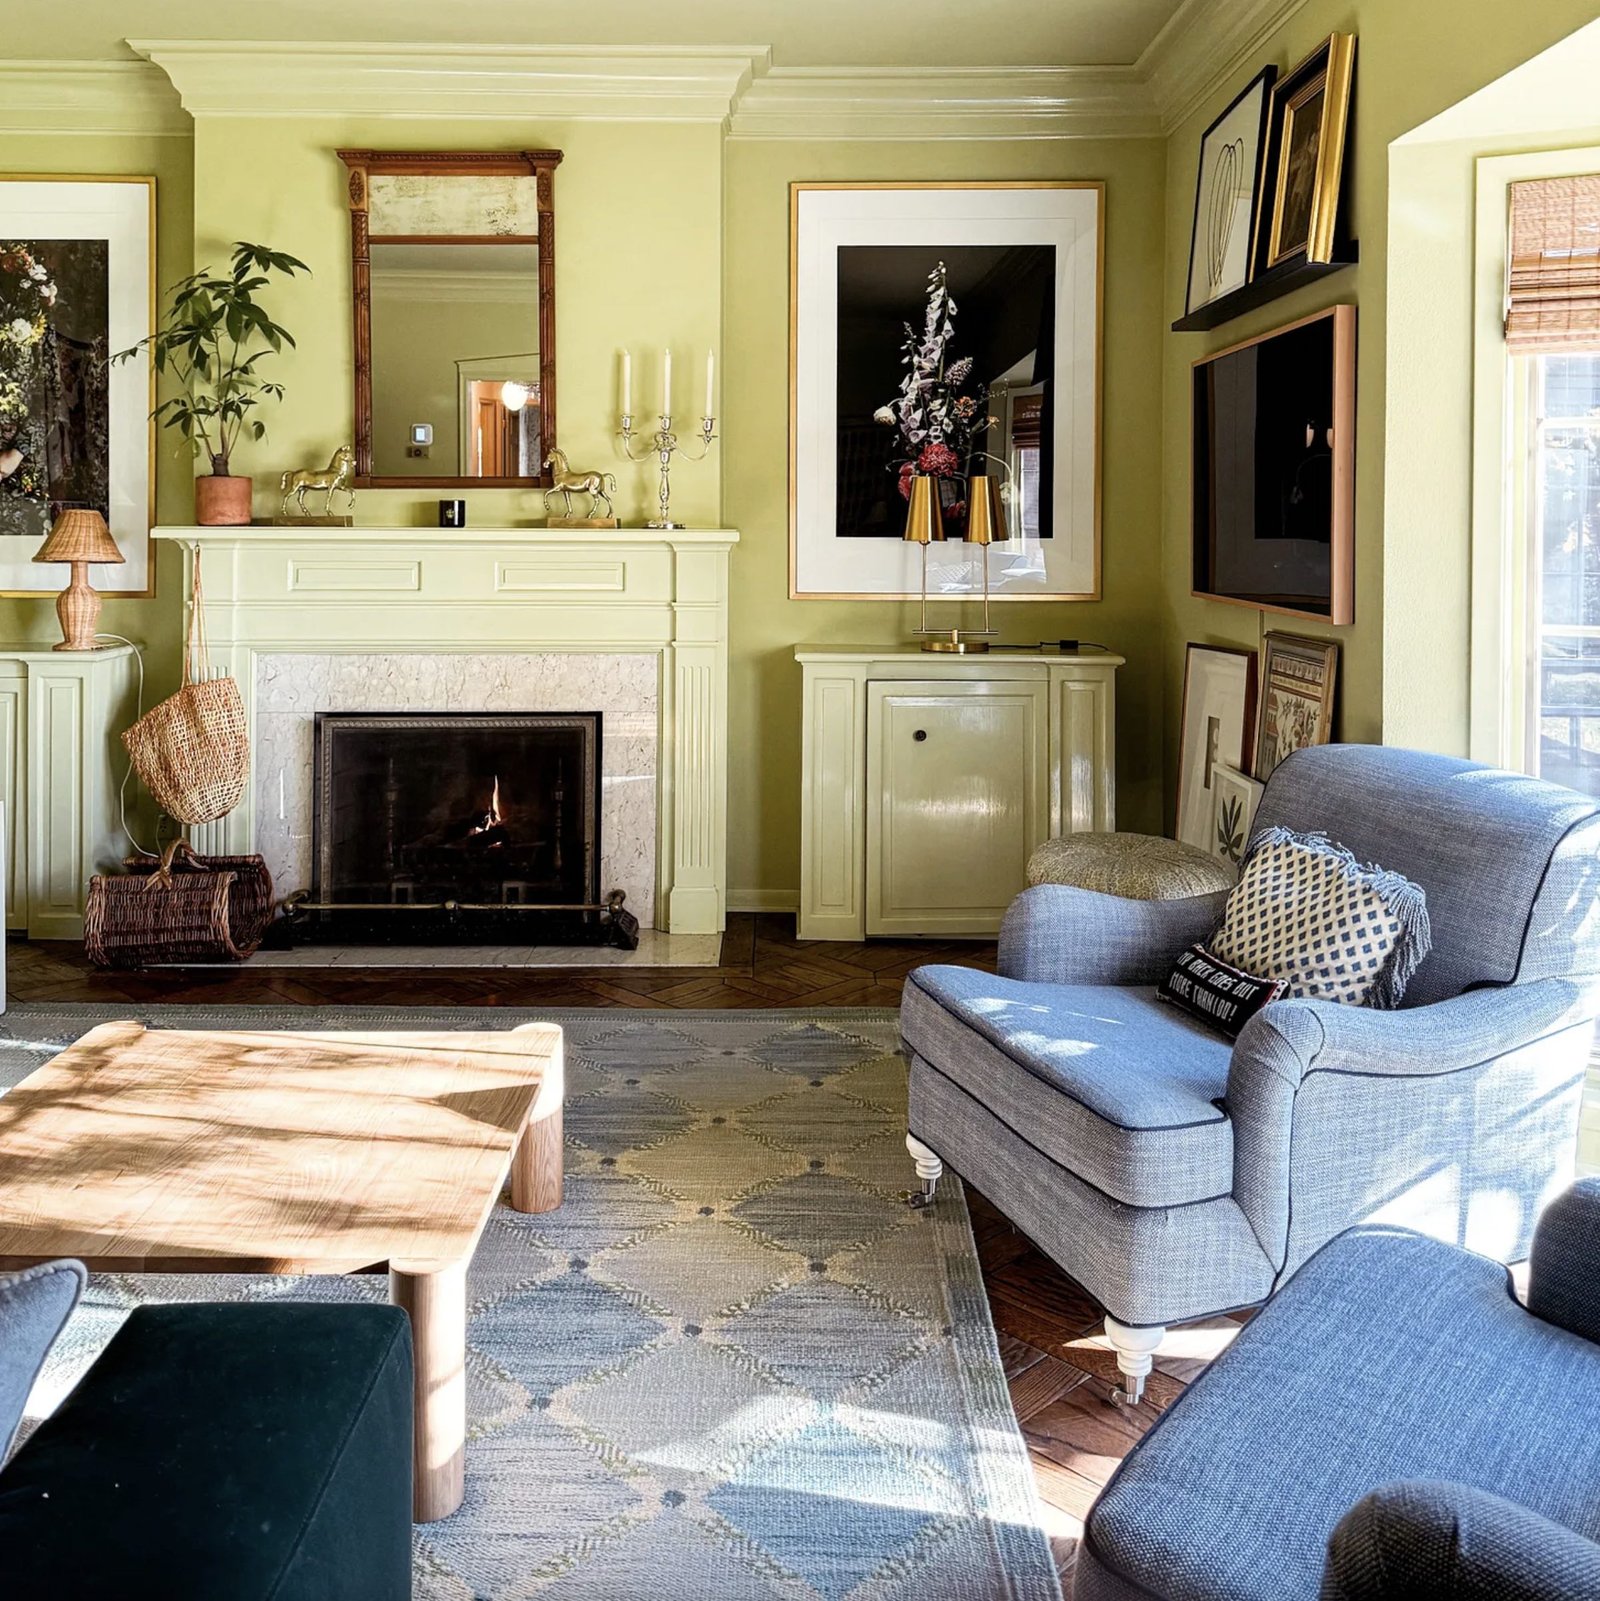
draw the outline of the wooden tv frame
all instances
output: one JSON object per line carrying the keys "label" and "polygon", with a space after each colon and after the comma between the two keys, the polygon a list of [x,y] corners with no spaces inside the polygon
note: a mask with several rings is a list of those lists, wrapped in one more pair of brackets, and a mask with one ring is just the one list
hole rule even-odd
{"label": "wooden tv frame", "polygon": [[[1192,596],[1281,615],[1303,618],[1335,626],[1348,626],[1354,622],[1354,534],[1357,308],[1351,304],[1339,304],[1199,358],[1191,364],[1190,404],[1191,484],[1190,488]],[[1200,369],[1239,351],[1261,344],[1321,321],[1332,321],[1334,345],[1333,360],[1334,374],[1332,468],[1332,508],[1330,528],[1330,589],[1328,610],[1313,610],[1240,595],[1223,594],[1202,586],[1211,569],[1209,550],[1203,549],[1195,499],[1200,480],[1195,388]]]}

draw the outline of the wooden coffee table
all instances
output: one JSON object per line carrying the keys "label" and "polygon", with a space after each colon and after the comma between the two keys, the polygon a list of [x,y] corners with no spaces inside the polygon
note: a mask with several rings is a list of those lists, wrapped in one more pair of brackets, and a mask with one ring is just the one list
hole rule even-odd
{"label": "wooden coffee table", "polygon": [[464,1495],[466,1269],[509,1170],[513,1208],[537,1213],[558,1207],[562,1193],[562,1038],[560,1028],[540,1023],[504,1032],[148,1031],[132,1021],[99,1026],[0,1098],[0,1265],[10,1268],[68,1256],[104,1272],[337,1274],[388,1267],[391,1300],[411,1316],[415,1366],[414,1517],[427,1522],[453,1513]]}

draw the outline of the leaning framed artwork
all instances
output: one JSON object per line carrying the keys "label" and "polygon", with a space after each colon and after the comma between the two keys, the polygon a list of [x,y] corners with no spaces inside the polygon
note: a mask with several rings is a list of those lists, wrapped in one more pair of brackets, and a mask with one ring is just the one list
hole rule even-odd
{"label": "leaning framed artwork", "polygon": [[1180,741],[1176,837],[1180,841],[1209,851],[1211,845],[1216,785],[1219,771],[1224,765],[1242,771],[1247,766],[1255,713],[1256,657],[1253,651],[1188,644],[1186,654]]}
{"label": "leaning framed artwork", "polygon": [[[949,599],[982,593],[985,560],[996,600],[1096,599],[1100,588],[1100,441],[1104,191],[1100,182],[945,183],[791,184],[790,597],[804,599],[915,599],[920,594],[920,548],[903,542],[910,480],[916,473],[936,477],[947,542],[930,565],[930,589]],[[969,476],[998,477],[1006,537],[984,547],[962,543]]]}
{"label": "leaning framed artwork", "polygon": [[1287,756],[1302,748],[1331,742],[1339,655],[1338,643],[1270,631],[1264,637],[1262,653],[1262,685],[1252,775],[1264,783]]}
{"label": "leaning framed artwork", "polygon": [[1270,65],[1261,70],[1202,135],[1191,245],[1186,314],[1245,286],[1249,279],[1272,88],[1278,69]]}
{"label": "leaning framed artwork", "polygon": [[126,562],[95,569],[94,584],[104,594],[147,596],[154,592],[149,530],[153,519],[153,374],[148,354],[112,366],[108,358],[149,335],[155,323],[154,178],[0,177],[0,594],[53,595],[60,585],[40,582],[55,575],[32,560],[60,511],[85,507],[102,513]]}

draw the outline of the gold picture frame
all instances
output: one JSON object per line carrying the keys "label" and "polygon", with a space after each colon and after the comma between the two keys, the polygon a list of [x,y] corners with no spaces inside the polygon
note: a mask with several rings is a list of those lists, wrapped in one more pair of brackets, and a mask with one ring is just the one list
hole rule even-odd
{"label": "gold picture frame", "polygon": [[[945,197],[957,209],[963,196],[1001,198],[1018,191],[1031,191],[1088,207],[1093,215],[1084,235],[1091,241],[1081,293],[1074,300],[1092,333],[1092,357],[1080,363],[1089,383],[1074,414],[1082,418],[1085,470],[1080,477],[1087,503],[1082,521],[1088,548],[1078,581],[1054,582],[1048,574],[1038,584],[996,587],[991,596],[994,601],[1074,601],[1102,599],[1102,469],[1105,258],[1105,181],[1096,179],[1048,180],[956,180],[793,181],[790,185],[790,246],[788,550],[788,595],[791,600],[912,601],[920,597],[909,574],[897,582],[814,581],[803,571],[805,551],[816,533],[801,510],[812,442],[801,375],[802,357],[817,346],[806,333],[806,204],[820,197],[859,195],[864,199],[890,202],[907,197]],[[900,244],[892,220],[868,244]],[[983,224],[966,217],[949,219],[956,229]],[[964,592],[946,598],[975,599],[977,594]],[[897,554],[905,548],[897,536],[893,542]],[[997,556],[1007,547],[991,547]]]}
{"label": "gold picture frame", "polygon": [[[145,356],[146,380],[141,386],[145,442],[141,456],[145,482],[142,540],[138,549],[139,563],[133,563],[134,550],[119,537],[127,565],[120,569],[99,569],[113,575],[108,581],[95,580],[104,599],[151,599],[156,595],[156,564],[152,532],[156,518],[156,424],[150,415],[156,403],[156,379],[153,364]],[[156,178],[152,175],[76,173],[27,172],[0,174],[0,190],[13,185],[117,185],[143,188],[146,194],[141,213],[147,246],[144,254],[148,287],[148,295],[140,297],[143,319],[135,337],[143,339],[155,330],[158,304],[157,250],[158,244]],[[60,582],[27,587],[5,583],[10,565],[0,570],[0,599],[52,599],[60,592]],[[138,565],[145,576],[141,587],[117,587],[116,578]],[[4,203],[11,195],[0,198],[0,233],[14,238]],[[33,569],[46,581],[58,570],[48,567]]]}
{"label": "gold picture frame", "polygon": [[1267,228],[1259,270],[1268,270],[1296,260],[1324,264],[1333,261],[1337,236],[1356,43],[1356,35],[1334,33],[1273,87],[1269,155],[1264,170],[1266,204],[1257,209]]}

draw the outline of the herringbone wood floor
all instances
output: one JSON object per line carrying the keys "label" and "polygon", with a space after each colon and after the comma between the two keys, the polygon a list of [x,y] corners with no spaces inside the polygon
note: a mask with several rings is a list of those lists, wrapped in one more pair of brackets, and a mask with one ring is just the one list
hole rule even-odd
{"label": "herringbone wood floor", "polygon": [[[93,972],[76,945],[11,943],[8,955],[8,988],[13,1000],[34,1002],[183,1002],[199,1004],[532,1006],[657,1008],[896,1007],[905,975],[924,963],[953,962],[993,970],[995,946],[982,942],[833,944],[797,942],[787,916],[732,916],[717,969],[405,969],[373,970],[250,968],[107,974]],[[969,1189],[980,1259],[1018,1418],[1028,1444],[1057,1560],[1068,1590],[1083,1518],[1099,1490],[1139,1435],[1237,1331],[1241,1319],[1219,1318],[1174,1332],[1157,1360],[1144,1407],[1132,1414],[1111,1404],[1115,1360],[1101,1332],[1101,1309],[981,1196]]]}

